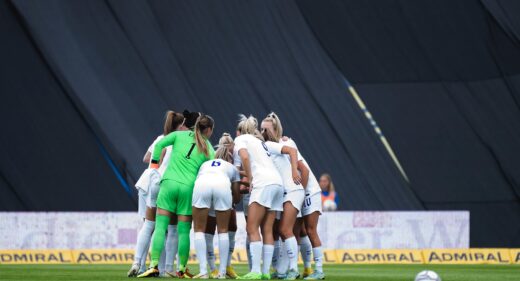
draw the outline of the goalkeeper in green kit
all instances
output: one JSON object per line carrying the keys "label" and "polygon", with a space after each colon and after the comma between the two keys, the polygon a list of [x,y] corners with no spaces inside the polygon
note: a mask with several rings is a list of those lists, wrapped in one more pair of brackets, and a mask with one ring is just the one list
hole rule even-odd
{"label": "goalkeeper in green kit", "polygon": [[190,248],[190,235],[192,216],[192,197],[194,185],[200,166],[206,161],[214,158],[214,150],[209,141],[214,128],[214,121],[210,116],[201,115],[197,120],[193,131],[177,131],[169,134],[155,145],[150,168],[157,169],[161,153],[164,148],[171,145],[172,151],[169,165],[161,181],[157,202],[157,212],[155,228],[152,239],[151,250],[151,259],[150,268],[137,277],[159,277],[158,262],[163,250],[166,231],[172,214],[178,214],[178,252],[180,263],[179,271],[176,277],[185,278],[190,276],[186,269]]}

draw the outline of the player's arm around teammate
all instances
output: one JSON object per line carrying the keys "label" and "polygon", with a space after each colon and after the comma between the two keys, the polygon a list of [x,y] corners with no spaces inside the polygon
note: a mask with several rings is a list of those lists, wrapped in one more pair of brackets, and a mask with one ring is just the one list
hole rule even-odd
{"label": "player's arm around teammate", "polygon": [[[289,263],[280,260],[276,267],[277,271],[277,277],[283,277],[290,280],[293,280],[299,277],[297,264],[298,260],[298,247],[297,240],[293,231],[296,225],[297,217],[302,208],[303,201],[305,196],[304,189],[299,180],[295,181],[295,175],[300,176],[299,166],[303,174],[307,173],[306,168],[299,165],[298,152],[296,148],[283,144],[279,143],[274,131],[273,126],[274,120],[268,117],[262,121],[261,128],[263,136],[266,140],[266,144],[273,156],[273,160],[281,175],[284,183],[284,203],[279,226],[279,231],[284,243],[282,249],[282,257],[287,257]],[[279,152],[290,155],[289,159]]]}
{"label": "player's arm around teammate", "polygon": [[[303,235],[300,240],[300,247],[304,262],[304,279],[311,280],[320,280],[325,278],[325,274],[323,272],[323,252],[321,246],[321,241],[317,231],[318,221],[322,211],[321,200],[321,190],[317,180],[306,160],[299,151],[299,156],[303,165],[308,169],[307,183],[302,185],[305,187],[305,197],[301,212],[303,217],[304,225],[303,233],[307,233],[308,237]],[[295,141],[285,137],[282,138],[283,134],[282,124],[277,114],[272,112],[266,117],[274,119],[274,130],[280,138],[280,142],[285,144],[286,143],[297,148]],[[311,252],[314,257],[315,268],[314,272],[311,271],[310,262]]]}
{"label": "player's arm around teammate", "polygon": [[[274,241],[272,231],[275,215],[275,211],[281,211],[283,202],[283,190],[281,177],[270,157],[270,154],[264,142],[254,136],[258,125],[257,120],[251,116],[247,118],[242,114],[237,129],[237,137],[235,140],[234,157],[241,163],[247,177],[250,181],[251,191],[247,221],[247,231],[250,242],[250,248],[252,264],[251,271],[239,279],[255,279],[270,278],[270,267],[274,249]],[[259,229],[262,224],[262,235],[261,237]]]}

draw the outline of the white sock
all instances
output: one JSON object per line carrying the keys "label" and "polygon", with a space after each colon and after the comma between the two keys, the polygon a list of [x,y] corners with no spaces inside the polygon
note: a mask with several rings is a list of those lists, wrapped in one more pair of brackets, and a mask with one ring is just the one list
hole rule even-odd
{"label": "white sock", "polygon": [[207,255],[207,262],[209,265],[211,273],[212,272],[216,269],[215,261],[214,242],[213,244],[214,239],[214,235],[205,233],[205,239]]}
{"label": "white sock", "polygon": [[219,275],[224,275],[225,277],[227,264],[228,259],[230,246],[230,242],[228,233],[219,233],[218,236],[219,246],[220,258],[219,271]]}
{"label": "white sock", "polygon": [[151,243],[151,239],[150,239],[147,244],[145,248],[145,251],[141,259],[141,264],[139,272],[143,272],[147,270],[146,262],[148,257],[149,249]]}
{"label": "white sock", "polygon": [[323,272],[323,253],[322,248],[321,246],[312,249],[314,257],[316,271]]}
{"label": "white sock", "polygon": [[298,245],[295,237],[294,236],[285,240],[286,247],[288,259],[289,259],[289,268],[292,270],[298,270],[297,266],[298,260]]}
{"label": "white sock", "polygon": [[149,245],[155,225],[155,221],[150,221],[145,219],[145,220],[138,234],[137,240],[135,248],[134,260],[134,264],[142,264],[143,256],[145,260],[148,253],[148,249]]}
{"label": "white sock", "polygon": [[287,255],[287,246],[285,242],[281,242],[280,249],[280,254],[277,265],[276,269],[278,274],[286,274],[288,270],[289,264],[289,259]]}
{"label": "white sock", "polygon": [[169,272],[173,272],[173,268],[174,260],[177,254],[178,244],[177,226],[175,225],[169,225],[167,234],[165,250],[166,254],[165,266],[165,270]]}
{"label": "white sock", "polygon": [[249,271],[251,271],[252,267],[252,259],[250,247],[250,241],[248,236],[246,239],[246,248],[248,263]]}
{"label": "white sock", "polygon": [[261,273],[261,260],[263,252],[263,245],[261,241],[250,242],[250,245],[251,259],[252,265],[251,272],[257,273]]}
{"label": "white sock", "polygon": [[263,253],[263,259],[264,263],[262,265],[262,273],[265,274],[269,274],[269,273],[271,269],[271,262],[273,259],[274,249],[274,245],[264,244]]}
{"label": "white sock", "polygon": [[227,262],[227,266],[231,266],[232,257],[235,247],[235,240],[236,232],[228,232],[229,236],[229,253]]}
{"label": "white sock", "polygon": [[272,263],[272,267],[276,268],[277,264],[280,254],[280,250],[281,240],[279,239],[274,241],[274,249]]}
{"label": "white sock", "polygon": [[203,232],[195,232],[194,235],[194,241],[196,253],[199,262],[200,272],[202,274],[207,274],[207,260],[206,255],[207,251],[206,246],[206,241],[205,236]]}
{"label": "white sock", "polygon": [[270,272],[271,262],[273,258],[274,250],[274,246],[275,245],[265,244],[263,246],[263,257],[262,274],[269,274]]}
{"label": "white sock", "polygon": [[[160,274],[164,274],[165,272],[165,268],[166,252],[164,251],[162,251],[159,261],[158,267]],[[166,241],[165,242],[166,244]]]}
{"label": "white sock", "polygon": [[303,236],[305,237],[300,237],[299,245],[300,247],[300,251],[304,265],[304,268],[309,268],[311,267],[312,255],[312,246],[310,240],[308,236]]}

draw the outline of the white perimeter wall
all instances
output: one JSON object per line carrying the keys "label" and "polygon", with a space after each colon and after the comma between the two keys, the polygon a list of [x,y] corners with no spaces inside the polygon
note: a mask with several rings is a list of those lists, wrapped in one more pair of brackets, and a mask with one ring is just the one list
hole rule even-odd
{"label": "white perimeter wall", "polygon": [[[413,249],[436,248],[469,248],[469,211],[424,211],[422,212],[333,212],[325,213],[320,217],[319,232],[324,248],[331,249]],[[126,249],[133,248],[136,240],[138,230],[142,222],[136,213],[127,212],[0,212],[0,249],[98,249],[113,248]],[[238,248],[245,248],[245,221],[242,213],[237,213],[238,229],[236,239]]]}

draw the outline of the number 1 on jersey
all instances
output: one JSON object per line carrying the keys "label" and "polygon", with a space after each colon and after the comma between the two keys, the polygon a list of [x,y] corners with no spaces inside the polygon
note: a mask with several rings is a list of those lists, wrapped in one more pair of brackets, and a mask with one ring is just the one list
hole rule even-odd
{"label": "number 1 on jersey", "polygon": [[192,143],[191,147],[189,151],[185,157],[186,159],[190,159],[190,156],[195,146],[195,143]]}

